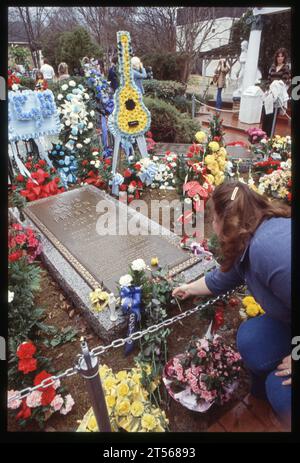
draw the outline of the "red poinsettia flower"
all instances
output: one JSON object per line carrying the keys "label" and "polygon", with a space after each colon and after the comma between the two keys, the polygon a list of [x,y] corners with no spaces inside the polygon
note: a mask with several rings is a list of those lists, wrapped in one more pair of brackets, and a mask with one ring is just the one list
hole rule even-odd
{"label": "red poinsettia flower", "polygon": [[37,171],[32,173],[31,175],[36,181],[37,179],[38,184],[41,185],[44,183],[46,178],[49,178],[50,175],[47,172],[40,168],[38,168]]}
{"label": "red poinsettia flower", "polygon": [[36,352],[36,346],[31,342],[23,342],[23,343],[19,345],[17,350],[16,354],[19,359],[31,359]]}
{"label": "red poinsettia flower", "polygon": [[88,161],[87,160],[83,160],[82,162],[82,166],[86,166],[88,163]]}
{"label": "red poinsettia flower", "polygon": [[27,358],[19,360],[18,366],[18,370],[24,372],[22,373],[27,374],[36,370],[37,368],[37,360],[34,358]]}
{"label": "red poinsettia flower", "polygon": [[108,158],[104,160],[104,163],[109,166],[112,164],[112,160],[109,158]]}
{"label": "red poinsettia flower", "polygon": [[203,198],[207,198],[208,197],[208,193],[207,190],[196,181],[190,181],[183,185],[183,192],[187,192],[188,196],[192,198],[197,194],[201,197]]}
{"label": "red poinsettia flower", "polygon": [[126,191],[128,187],[127,185],[123,183],[123,185],[122,183],[119,187],[120,191]]}
{"label": "red poinsettia flower", "polygon": [[22,402],[22,407],[20,411],[16,416],[16,420],[27,419],[31,416],[31,411],[30,407],[28,407],[26,403],[26,399],[23,399]]}

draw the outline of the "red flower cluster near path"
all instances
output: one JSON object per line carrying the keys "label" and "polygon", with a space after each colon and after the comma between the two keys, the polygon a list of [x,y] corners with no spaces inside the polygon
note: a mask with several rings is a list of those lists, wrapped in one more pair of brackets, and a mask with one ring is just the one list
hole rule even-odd
{"label": "red flower cluster near path", "polygon": [[23,342],[18,348],[16,354],[19,360],[18,366],[18,370],[24,372],[22,373],[27,374],[37,369],[37,360],[33,357],[36,352],[36,348],[32,342]]}

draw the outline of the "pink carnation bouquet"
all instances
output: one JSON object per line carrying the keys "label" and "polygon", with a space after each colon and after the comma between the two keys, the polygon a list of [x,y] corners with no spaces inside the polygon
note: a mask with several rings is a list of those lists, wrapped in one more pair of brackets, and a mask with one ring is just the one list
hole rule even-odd
{"label": "pink carnation bouquet", "polygon": [[238,384],[238,380],[241,368],[241,359],[240,354],[235,351],[232,346],[225,344],[220,336],[216,335],[211,338],[192,339],[185,353],[176,356],[167,363],[164,370],[163,381],[170,395],[177,401],[187,408],[194,411],[203,412],[207,411],[213,404],[221,405],[229,401]]}

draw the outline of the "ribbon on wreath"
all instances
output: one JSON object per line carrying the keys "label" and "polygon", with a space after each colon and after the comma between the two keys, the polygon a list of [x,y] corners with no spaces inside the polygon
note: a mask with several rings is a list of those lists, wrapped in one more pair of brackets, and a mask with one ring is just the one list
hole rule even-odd
{"label": "ribbon on wreath", "polygon": [[[128,331],[127,335],[129,336],[136,331],[137,324],[141,319],[141,312],[142,292],[141,287],[132,286],[130,287],[122,287],[120,291],[121,303],[122,310],[124,315],[129,315],[128,327]],[[133,350],[134,346],[134,341],[131,340],[126,342],[125,347],[125,356],[129,354]]]}
{"label": "ribbon on wreath", "polygon": [[154,164],[150,164],[147,169],[143,172],[139,173],[138,175],[143,183],[147,186],[151,185],[157,172],[157,166]]}
{"label": "ribbon on wreath", "polygon": [[124,178],[121,174],[117,173],[116,173],[110,183],[111,183],[112,187],[112,194],[114,195],[118,195],[119,191],[119,186],[124,182]]}

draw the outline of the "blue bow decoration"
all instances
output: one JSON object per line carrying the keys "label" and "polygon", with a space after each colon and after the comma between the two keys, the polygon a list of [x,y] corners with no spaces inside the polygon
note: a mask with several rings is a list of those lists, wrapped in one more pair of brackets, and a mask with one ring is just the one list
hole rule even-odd
{"label": "blue bow decoration", "polygon": [[119,191],[119,186],[124,182],[124,178],[121,174],[117,173],[116,173],[113,178],[111,182],[110,182],[112,186],[112,194],[114,195],[118,195]]}
{"label": "blue bow decoration", "polygon": [[[123,313],[129,315],[128,330],[127,336],[129,336],[136,331],[137,324],[141,319],[141,314],[142,292],[141,287],[135,286],[128,287],[123,287],[120,289],[121,305]],[[125,355],[127,355],[133,350],[134,346],[134,341],[127,341],[125,345]]]}
{"label": "blue bow decoration", "polygon": [[139,173],[138,175],[143,183],[147,186],[151,185],[155,176],[157,172],[157,166],[154,164],[150,164],[146,171]]}

